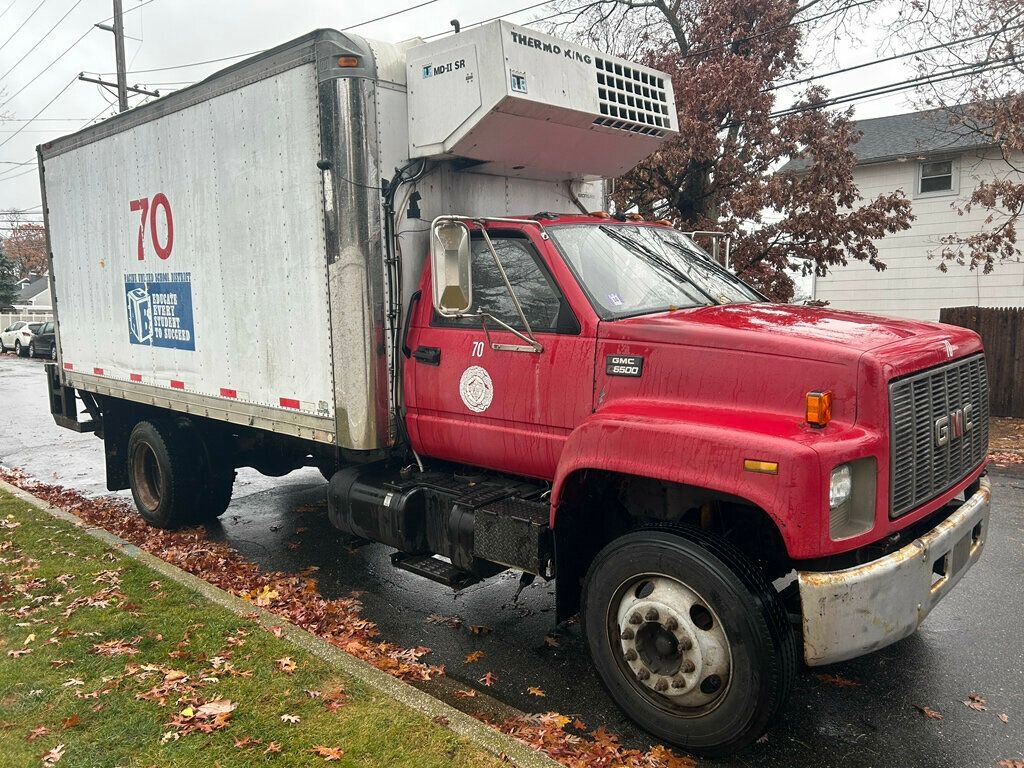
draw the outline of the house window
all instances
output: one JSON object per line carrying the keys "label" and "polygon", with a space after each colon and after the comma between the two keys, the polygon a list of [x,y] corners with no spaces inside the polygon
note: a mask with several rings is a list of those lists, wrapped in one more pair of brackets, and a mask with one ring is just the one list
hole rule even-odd
{"label": "house window", "polygon": [[921,162],[920,166],[919,192],[923,194],[954,191],[954,181],[953,177],[954,165],[953,160]]}

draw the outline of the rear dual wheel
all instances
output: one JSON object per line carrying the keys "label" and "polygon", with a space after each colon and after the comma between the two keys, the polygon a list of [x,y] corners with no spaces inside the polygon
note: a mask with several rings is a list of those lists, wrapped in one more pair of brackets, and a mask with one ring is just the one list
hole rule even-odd
{"label": "rear dual wheel", "polygon": [[129,482],[136,505],[145,521],[156,528],[172,528],[209,521],[223,514],[229,504],[235,475],[234,468],[217,461],[196,429],[186,422],[166,420],[140,421],[133,429],[129,438],[128,455]]}
{"label": "rear dual wheel", "polygon": [[639,530],[617,539],[600,552],[589,569],[584,588],[582,614],[590,652],[604,684],[617,704],[632,718],[657,737],[690,751],[711,756],[733,753],[756,740],[787,698],[797,666],[796,641],[777,593],[746,557],[732,546],[692,528]]}

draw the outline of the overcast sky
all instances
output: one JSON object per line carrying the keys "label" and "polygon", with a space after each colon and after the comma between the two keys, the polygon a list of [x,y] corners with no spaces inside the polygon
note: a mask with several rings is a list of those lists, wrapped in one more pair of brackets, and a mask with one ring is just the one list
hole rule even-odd
{"label": "overcast sky", "polygon": [[[75,81],[32,123],[24,125],[81,72],[104,74],[105,79],[113,80],[114,58],[112,34],[98,29],[87,32],[95,22],[106,20],[113,11],[108,0],[0,0],[0,76],[1,103],[8,100],[85,33],[85,37],[1,110],[15,118],[0,125],[0,209],[26,209],[39,206],[38,178],[31,164],[22,169],[13,163],[34,162],[35,145],[75,130],[101,113],[110,114],[117,98],[95,85]],[[343,28],[418,3],[423,0],[293,0],[287,3],[269,0],[124,0],[128,82],[167,91],[197,80],[232,62],[155,72],[139,72],[265,49],[319,27]],[[452,17],[468,24],[534,4],[528,0],[440,0],[428,6],[353,30],[367,37],[393,41],[445,31]],[[910,75],[901,63],[877,66],[821,81],[837,95],[904,79]],[[838,67],[873,60],[883,32],[867,30],[862,45],[843,44],[837,51]],[[857,117],[871,117],[911,110],[906,93],[857,103]],[[550,14],[551,9],[540,8],[508,15],[508,19],[521,23]],[[40,43],[41,39],[70,8],[72,12]],[[835,62],[822,64],[820,71],[836,68]],[[788,103],[786,92],[780,92],[780,104]]]}

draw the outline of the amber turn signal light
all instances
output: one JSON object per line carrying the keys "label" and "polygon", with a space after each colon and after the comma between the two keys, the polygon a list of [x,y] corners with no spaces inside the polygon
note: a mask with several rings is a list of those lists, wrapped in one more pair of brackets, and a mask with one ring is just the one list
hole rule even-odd
{"label": "amber turn signal light", "polygon": [[360,58],[357,56],[340,56],[337,61],[337,66],[344,68],[355,68],[360,66]]}
{"label": "amber turn signal light", "polygon": [[774,475],[778,475],[778,463],[774,462],[761,460],[744,459],[744,469],[751,472]]}
{"label": "amber turn signal light", "polygon": [[832,391],[813,391],[806,394],[806,420],[808,424],[818,427],[824,427],[831,421],[832,415]]}

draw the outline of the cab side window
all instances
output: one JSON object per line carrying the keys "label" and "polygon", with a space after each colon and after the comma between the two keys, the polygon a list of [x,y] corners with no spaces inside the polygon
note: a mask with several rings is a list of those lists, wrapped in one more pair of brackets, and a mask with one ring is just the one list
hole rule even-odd
{"label": "cab side window", "polygon": [[[508,238],[492,237],[492,244],[532,331],[540,333],[579,333],[579,325],[553,280],[542,265],[528,240],[521,238]],[[472,244],[472,299],[471,313],[484,312],[519,330],[524,330],[513,300],[484,239],[473,239]],[[434,325],[478,328],[481,320],[473,317],[457,318],[445,318],[434,313]]]}

